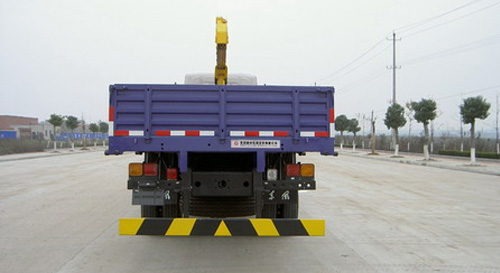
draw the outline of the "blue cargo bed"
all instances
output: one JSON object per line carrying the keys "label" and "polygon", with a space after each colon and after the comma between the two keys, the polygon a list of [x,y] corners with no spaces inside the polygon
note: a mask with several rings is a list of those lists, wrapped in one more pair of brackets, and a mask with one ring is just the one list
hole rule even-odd
{"label": "blue cargo bed", "polygon": [[264,169],[263,157],[270,152],[319,152],[325,155],[334,155],[334,122],[333,87],[259,86],[171,85],[116,84],[110,86],[110,101],[109,116],[110,126],[108,154],[120,154],[126,151],[145,152],[174,152],[179,153],[181,171],[186,171],[187,152],[256,152],[258,160],[258,172]]}

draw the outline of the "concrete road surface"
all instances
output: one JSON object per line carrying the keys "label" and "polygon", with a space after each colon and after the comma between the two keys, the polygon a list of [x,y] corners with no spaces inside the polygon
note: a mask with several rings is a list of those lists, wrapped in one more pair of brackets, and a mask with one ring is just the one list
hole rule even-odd
{"label": "concrete road surface", "polygon": [[312,155],[300,158],[302,162],[316,163],[318,191],[302,193],[300,218],[325,218],[327,222],[326,237],[280,237],[270,238],[248,237],[185,237],[117,236],[117,219],[121,217],[139,217],[139,208],[130,205],[131,194],[126,188],[127,166],[130,161],[141,161],[141,157],[131,154],[106,157],[100,152],[88,152],[68,155],[0,162],[0,272],[134,272],[352,272],[500,272],[500,178],[496,176],[385,162],[358,157],[344,156],[337,158]]}

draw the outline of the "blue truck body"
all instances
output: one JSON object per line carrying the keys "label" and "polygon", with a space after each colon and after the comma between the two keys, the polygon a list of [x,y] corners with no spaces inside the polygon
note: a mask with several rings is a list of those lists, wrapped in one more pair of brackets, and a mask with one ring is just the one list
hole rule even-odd
{"label": "blue truck body", "polygon": [[116,84],[110,86],[110,129],[108,154],[120,154],[127,151],[144,152],[173,152],[178,154],[180,173],[188,170],[187,155],[191,152],[256,152],[257,172],[265,172],[265,153],[288,152],[296,153],[319,152],[324,155],[334,155],[334,87],[259,86],[203,85],[174,85]]}
{"label": "blue truck body", "polygon": [[141,216],[145,218],[187,218],[191,216],[214,217],[236,217],[253,215],[257,218],[298,218],[298,190],[315,190],[314,164],[299,162],[296,157],[309,152],[318,152],[324,155],[334,155],[334,88],[328,87],[198,85],[114,84],[110,86],[110,99],[109,116],[110,126],[108,155],[117,155],[130,151],[144,155],[144,161],[129,164],[128,189],[132,190],[132,204],[141,206]]}

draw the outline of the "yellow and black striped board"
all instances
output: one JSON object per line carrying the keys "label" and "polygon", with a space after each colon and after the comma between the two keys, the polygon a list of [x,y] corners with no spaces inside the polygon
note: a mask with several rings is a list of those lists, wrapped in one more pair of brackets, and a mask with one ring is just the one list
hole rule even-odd
{"label": "yellow and black striped board", "polygon": [[266,219],[262,218],[256,219],[250,219],[236,218],[232,219],[192,218],[125,218],[119,220],[119,235],[152,235],[175,236],[325,236],[325,220],[301,219]]}

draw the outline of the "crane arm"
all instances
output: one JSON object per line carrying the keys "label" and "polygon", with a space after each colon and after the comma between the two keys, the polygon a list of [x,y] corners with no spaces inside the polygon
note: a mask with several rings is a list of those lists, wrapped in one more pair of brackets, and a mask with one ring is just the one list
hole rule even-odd
{"label": "crane arm", "polygon": [[228,41],[227,20],[221,17],[216,17],[216,36],[217,52],[216,50],[217,58],[217,63],[215,69],[215,85],[227,85],[227,78],[228,72],[226,64],[226,52]]}

